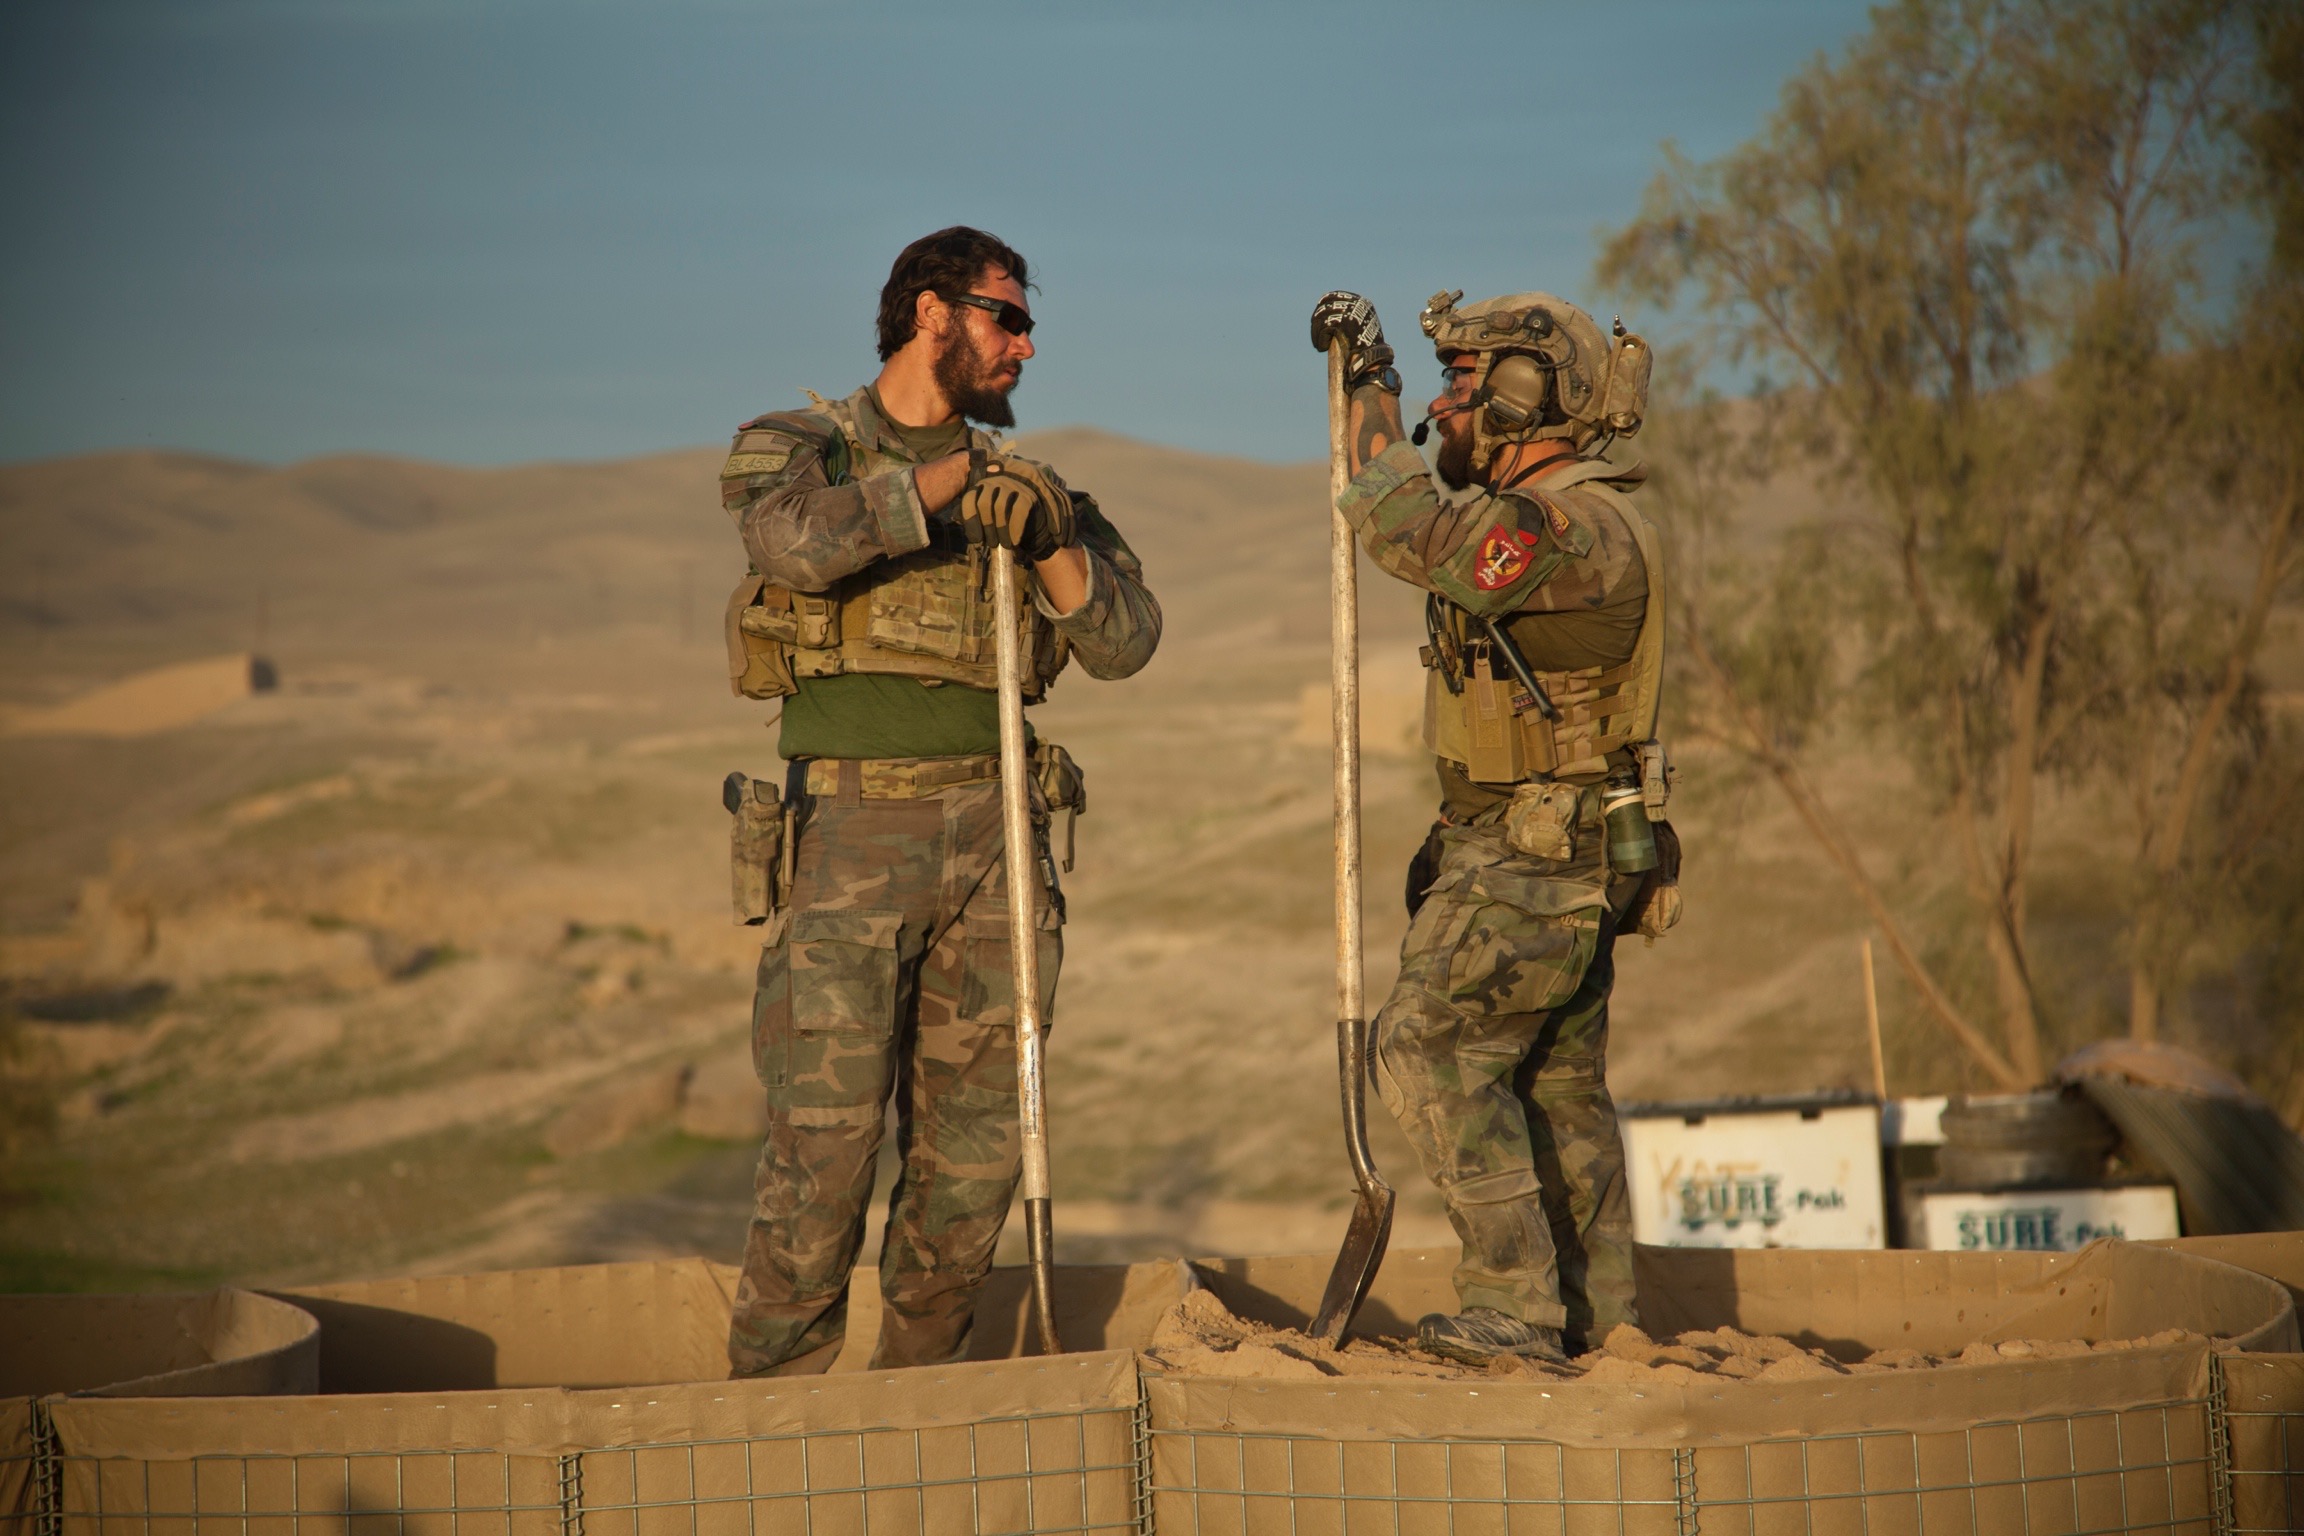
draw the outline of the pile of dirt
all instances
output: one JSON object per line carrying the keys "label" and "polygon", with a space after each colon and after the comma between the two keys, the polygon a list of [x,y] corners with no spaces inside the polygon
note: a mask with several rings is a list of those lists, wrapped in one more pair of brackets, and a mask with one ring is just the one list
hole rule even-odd
{"label": "pile of dirt", "polygon": [[1604,1383],[1654,1384],[1719,1379],[1780,1383],[1900,1370],[2059,1358],[2174,1344],[2199,1336],[2172,1329],[2145,1338],[2091,1343],[2079,1340],[2016,1340],[1999,1343],[1972,1342],[1955,1354],[1937,1355],[1901,1348],[1879,1351],[1851,1363],[1780,1337],[1747,1335],[1731,1328],[1685,1332],[1661,1343],[1633,1325],[1618,1325],[1591,1351],[1561,1367],[1506,1356],[1483,1368],[1459,1365],[1422,1352],[1403,1339],[1353,1338],[1333,1349],[1298,1331],[1275,1328],[1233,1316],[1213,1293],[1202,1288],[1185,1295],[1161,1321],[1144,1353],[1153,1368],[1178,1374],[1230,1376],[1272,1380],[1348,1377],[1420,1377],[1470,1379],[1519,1376]]}

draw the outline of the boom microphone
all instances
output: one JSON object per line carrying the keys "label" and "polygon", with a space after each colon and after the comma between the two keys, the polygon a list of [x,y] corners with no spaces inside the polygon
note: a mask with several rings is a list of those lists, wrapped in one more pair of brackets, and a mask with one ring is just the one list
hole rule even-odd
{"label": "boom microphone", "polygon": [[1419,422],[1409,435],[1412,445],[1422,447],[1428,439],[1432,423],[1439,419],[1476,408],[1485,402],[1485,393],[1477,394],[1469,401],[1453,404],[1447,409],[1437,412],[1427,412],[1426,417]]}

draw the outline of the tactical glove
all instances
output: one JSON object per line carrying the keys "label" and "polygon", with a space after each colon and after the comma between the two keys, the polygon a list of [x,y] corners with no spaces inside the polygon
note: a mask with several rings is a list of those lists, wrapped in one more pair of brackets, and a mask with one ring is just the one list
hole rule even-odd
{"label": "tactical glove", "polygon": [[956,509],[959,524],[970,544],[990,544],[1010,548],[1026,561],[1044,561],[1074,541],[1076,526],[1071,495],[1051,469],[1017,456],[990,460],[983,474],[960,495]]}
{"label": "tactical glove", "polygon": [[1374,306],[1364,296],[1341,290],[1322,295],[1311,313],[1310,334],[1314,350],[1326,353],[1333,339],[1342,338],[1346,342],[1345,381],[1349,392],[1393,364],[1395,353],[1385,340]]}

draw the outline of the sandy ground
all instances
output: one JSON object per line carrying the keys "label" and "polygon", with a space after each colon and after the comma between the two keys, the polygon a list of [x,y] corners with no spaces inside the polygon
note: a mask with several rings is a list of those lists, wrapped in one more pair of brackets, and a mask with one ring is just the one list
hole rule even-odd
{"label": "sandy ground", "polygon": [[[470,471],[368,458],[267,469],[181,455],[129,453],[0,469],[0,1031],[0,1079],[18,1126],[0,1167],[0,1288],[154,1287],[740,1250],[760,1108],[744,1045],[758,936],[727,921],[725,772],[773,773],[772,709],[729,697],[716,620],[741,555],[712,494],[716,450],[616,463]],[[1100,499],[1141,553],[1169,616],[1161,655],[1127,683],[1067,677],[1034,717],[1089,773],[1050,1066],[1060,1256],[1073,1260],[1328,1249],[1341,1237],[1349,1187],[1337,1131],[1331,989],[1323,469],[1216,461],[1079,431],[1030,444]],[[1689,850],[1686,923],[1663,945],[1620,947],[1611,1077],[1620,1098],[1679,1098],[1867,1083],[1856,951],[1862,919],[1772,791],[1683,731],[1674,819]],[[1403,925],[1399,876],[1432,811],[1430,769],[1410,748],[1418,599],[1365,566],[1369,995],[1384,996]],[[2050,819],[2040,880],[2042,958],[2074,1039],[2111,1010],[2107,903],[2077,814]],[[1822,766],[1896,897],[1924,920],[1958,901],[1921,797],[1880,761],[1845,751]],[[1892,1085],[1912,1093],[1961,1087],[1959,1070],[1891,975],[1882,992]],[[1403,1193],[1396,1242],[1447,1242],[1437,1203],[1379,1108],[1375,1154]],[[277,688],[241,687],[251,651],[277,665]],[[1938,949],[1955,987],[1980,984],[1973,957]]]}

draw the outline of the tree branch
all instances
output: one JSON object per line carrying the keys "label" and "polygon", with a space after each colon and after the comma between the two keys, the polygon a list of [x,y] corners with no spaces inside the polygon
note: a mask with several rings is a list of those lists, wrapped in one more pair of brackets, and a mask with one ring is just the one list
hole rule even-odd
{"label": "tree branch", "polygon": [[1682,613],[1689,652],[1744,732],[1744,749],[1770,772],[1805,825],[1841,873],[1881,931],[1891,955],[1919,993],[1927,1012],[2004,1090],[2017,1091],[2029,1086],[2028,1080],[1953,1006],[1919,959],[1853,846],[1797,764],[1774,743],[1756,709],[1745,699],[1730,673],[1706,642],[1693,614]]}

